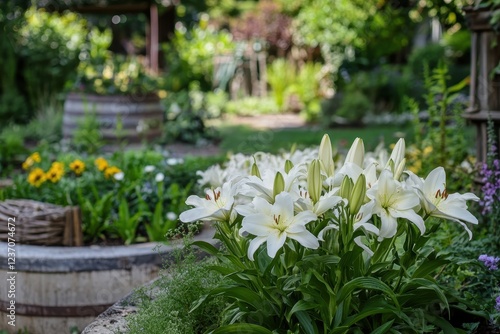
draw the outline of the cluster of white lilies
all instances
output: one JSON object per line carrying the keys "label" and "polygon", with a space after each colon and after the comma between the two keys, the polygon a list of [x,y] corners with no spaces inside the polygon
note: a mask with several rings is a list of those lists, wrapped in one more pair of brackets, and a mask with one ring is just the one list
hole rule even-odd
{"label": "cluster of white lilies", "polygon": [[[210,186],[204,197],[190,196],[185,203],[194,207],[180,214],[180,221],[189,222],[202,220],[235,223],[241,237],[251,238],[247,253],[251,261],[258,247],[266,243],[268,255],[273,258],[289,237],[309,249],[318,248],[328,230],[339,229],[340,224],[352,224],[353,230],[363,232],[356,234],[355,243],[369,255],[373,255],[370,240],[380,241],[396,236],[398,225],[410,222],[416,226],[422,235],[426,232],[426,219],[431,216],[451,220],[460,224],[473,236],[466,223],[477,224],[477,220],[467,209],[467,200],[479,201],[478,197],[472,193],[458,194],[448,194],[446,187],[446,176],[444,168],[438,166],[424,179],[405,169],[405,142],[400,138],[391,154],[379,148],[373,153],[365,153],[363,141],[359,137],[355,140],[343,161],[335,163],[330,138],[325,134],[318,149],[299,150],[283,155],[274,155],[258,153],[253,156],[234,155],[225,167],[215,166],[200,174],[202,184]],[[316,235],[308,228],[308,224],[319,220],[326,224]]]}

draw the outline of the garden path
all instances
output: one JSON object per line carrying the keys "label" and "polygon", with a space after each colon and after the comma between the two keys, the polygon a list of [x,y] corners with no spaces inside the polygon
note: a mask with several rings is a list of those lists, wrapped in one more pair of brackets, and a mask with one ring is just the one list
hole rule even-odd
{"label": "garden path", "polygon": [[[257,129],[264,130],[286,128],[296,128],[305,126],[306,124],[305,120],[298,114],[278,114],[274,115],[244,116],[231,116],[222,122],[233,125],[245,125]],[[197,156],[208,156],[220,154],[220,150],[216,144],[196,145],[181,143],[176,143],[165,146],[173,157],[180,158],[188,155]]]}

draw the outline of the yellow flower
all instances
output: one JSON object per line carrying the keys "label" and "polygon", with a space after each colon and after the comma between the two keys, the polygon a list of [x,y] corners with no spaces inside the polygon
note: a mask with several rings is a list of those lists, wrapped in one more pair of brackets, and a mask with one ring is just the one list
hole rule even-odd
{"label": "yellow flower", "polygon": [[39,153],[38,152],[34,152],[34,153],[30,155],[30,159],[31,158],[37,163],[41,162],[41,158]]}
{"label": "yellow flower", "polygon": [[64,170],[58,165],[54,166],[54,163],[53,165],[45,175],[46,179],[47,179],[53,183],[55,183],[59,181],[62,177],[64,173]]}
{"label": "yellow flower", "polygon": [[40,154],[38,152],[34,152],[23,162],[22,167],[25,170],[29,169],[31,167],[36,163],[39,163],[41,160]]}
{"label": "yellow flower", "polygon": [[99,171],[104,171],[109,165],[105,158],[100,157],[96,159],[95,160],[94,162]]}
{"label": "yellow flower", "polygon": [[76,159],[69,165],[71,170],[78,176],[82,174],[85,169],[85,163],[82,161],[78,159]]}
{"label": "yellow flower", "polygon": [[112,167],[107,167],[104,171],[105,178],[108,179],[118,173],[122,172],[119,168],[115,166],[110,166]]}
{"label": "yellow flower", "polygon": [[43,183],[45,182],[46,178],[44,171],[40,168],[36,168],[32,170],[28,176],[28,182],[32,185],[36,187],[38,187]]}
{"label": "yellow flower", "polygon": [[423,151],[423,156],[426,157],[433,151],[433,147],[432,146],[428,146],[424,148]]}
{"label": "yellow flower", "polygon": [[51,168],[52,169],[56,169],[62,171],[64,171],[64,164],[60,162],[56,161],[52,163]]}

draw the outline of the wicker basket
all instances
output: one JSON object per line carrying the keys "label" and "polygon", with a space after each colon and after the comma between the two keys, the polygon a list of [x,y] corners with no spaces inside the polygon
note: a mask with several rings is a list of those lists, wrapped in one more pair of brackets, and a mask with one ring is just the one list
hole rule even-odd
{"label": "wicker basket", "polygon": [[81,246],[83,242],[81,226],[81,214],[78,207],[64,207],[36,201],[35,200],[7,200],[0,203],[0,241],[7,241],[9,237],[9,233],[7,221],[11,218],[15,218],[15,231],[14,238],[16,242],[21,244],[48,245]]}

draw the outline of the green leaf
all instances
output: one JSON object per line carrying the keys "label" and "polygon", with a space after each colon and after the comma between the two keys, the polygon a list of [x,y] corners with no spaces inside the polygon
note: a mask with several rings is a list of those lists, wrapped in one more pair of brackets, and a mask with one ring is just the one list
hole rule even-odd
{"label": "green leaf", "polygon": [[[447,299],[441,288],[435,283],[427,279],[421,278],[413,278],[415,279],[411,279],[403,288],[402,291],[405,292],[407,291],[414,286],[418,286],[430,289],[434,291],[439,300],[441,300],[445,305],[446,309],[450,312],[448,300]],[[417,287],[417,291],[418,293],[418,289]]]}
{"label": "green leaf", "polygon": [[391,327],[394,322],[395,319],[392,319],[392,320],[384,324],[373,331],[372,332],[371,334],[383,334],[387,332]]}
{"label": "green leaf", "polygon": [[428,260],[421,264],[415,271],[412,276],[414,278],[422,278],[426,276],[435,270],[451,262],[449,260],[441,259],[435,259],[433,260]]}
{"label": "green leaf", "polygon": [[303,300],[299,300],[286,315],[286,318],[288,322],[290,322],[291,316],[296,312],[309,310],[315,308],[319,306],[317,305],[319,304],[310,302]]}
{"label": "green leaf", "polygon": [[315,334],[319,333],[318,329],[316,325],[312,320],[308,313],[307,313],[303,311],[298,311],[297,313],[296,311],[296,316],[305,333],[308,334]]}
{"label": "green leaf", "polygon": [[195,241],[191,243],[191,245],[196,246],[203,250],[209,254],[215,256],[219,253],[219,251],[216,247],[209,243],[204,241]]}
{"label": "green leaf", "polygon": [[425,318],[430,322],[441,328],[443,330],[444,334],[459,334],[459,332],[447,321],[444,318],[429,314],[424,314]]}
{"label": "green leaf", "polygon": [[357,289],[379,290],[384,293],[392,299],[397,307],[399,308],[399,303],[394,293],[390,287],[381,281],[375,278],[371,277],[357,277],[346,284],[342,287],[337,295],[337,305],[339,304],[349,296],[352,295],[353,291]]}
{"label": "green leaf", "polygon": [[255,324],[241,323],[236,323],[234,324],[226,325],[218,328],[211,333],[214,334],[223,334],[227,333],[242,334],[272,334],[271,331],[261,326]]}

